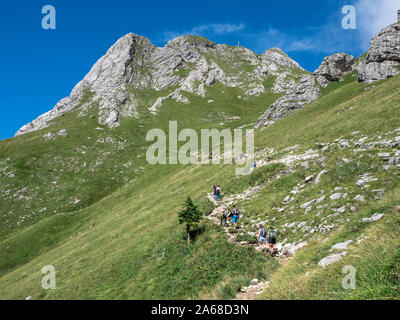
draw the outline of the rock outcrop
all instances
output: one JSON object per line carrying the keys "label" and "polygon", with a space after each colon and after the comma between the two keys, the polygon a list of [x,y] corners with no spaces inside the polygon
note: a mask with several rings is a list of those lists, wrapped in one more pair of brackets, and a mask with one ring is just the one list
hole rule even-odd
{"label": "rock outcrop", "polygon": [[354,57],[350,55],[343,53],[338,53],[330,56],[325,57],[322,63],[319,67],[314,73],[314,77],[315,76],[319,84],[323,87],[327,87],[331,81],[343,81],[342,74],[352,71],[352,66],[354,62]]}
{"label": "rock outcrop", "polygon": [[263,126],[267,126],[285,117],[294,111],[301,108],[307,104],[317,99],[320,94],[320,90],[316,84],[314,77],[310,75],[306,75],[297,82],[292,81],[286,90],[286,94],[281,98],[271,105],[269,107],[266,111],[257,121],[255,127]]}
{"label": "rock outcrop", "polygon": [[51,121],[63,114],[70,111],[75,108],[85,109],[89,107],[90,103],[84,103],[90,95],[90,101],[98,101],[99,105],[99,123],[111,127],[115,127],[119,125],[118,121],[121,111],[122,104],[130,104],[135,105],[134,98],[129,96],[125,85],[136,83],[137,86],[144,82],[148,83],[150,79],[142,79],[138,77],[138,72],[150,58],[150,54],[154,47],[147,38],[131,33],[118,40],[107,52],[103,57],[99,59],[82,81],[77,84],[72,91],[69,97],[63,99],[50,111],[42,115],[32,122],[22,127],[16,134],[17,135],[32,131],[39,130],[46,127],[51,124]]}
{"label": "rock outcrop", "polygon": [[398,75],[400,71],[399,67],[400,63],[400,22],[386,27],[377,35],[372,38],[370,42],[370,49],[366,55],[365,62],[359,69],[359,81],[361,82],[370,83],[376,81],[383,80]]}
{"label": "rock outcrop", "polygon": [[[85,116],[87,110],[95,104],[98,111],[98,123],[112,128],[119,126],[120,118],[126,116],[138,117],[138,107],[141,102],[139,98],[135,96],[135,90],[141,90],[152,89],[157,91],[172,88],[167,94],[158,97],[145,106],[151,113],[157,113],[166,99],[173,99],[178,103],[186,104],[191,103],[184,93],[188,92],[206,99],[207,87],[219,82],[225,86],[240,88],[243,93],[240,98],[245,99],[252,96],[258,96],[265,93],[264,81],[271,75],[278,77],[274,86],[273,92],[286,92],[290,94],[302,91],[307,84],[308,80],[304,78],[297,83],[293,80],[293,70],[306,74],[299,64],[286,55],[281,49],[275,48],[268,50],[260,56],[245,48],[217,44],[205,38],[197,36],[182,36],[170,41],[163,47],[156,47],[145,37],[130,33],[118,40],[107,52],[103,57],[99,59],[82,81],[75,86],[69,97],[64,98],[50,111],[42,115],[35,120],[21,128],[15,135],[42,129],[48,126],[58,117],[72,110],[79,109],[79,116]],[[300,102],[287,108],[295,109],[304,100],[301,94],[295,96]]]}
{"label": "rock outcrop", "polygon": [[[182,36],[170,41],[163,47],[156,47],[147,38],[131,33],[119,39],[96,63],[82,81],[75,86],[69,96],[59,101],[53,109],[20,128],[16,135],[43,129],[53,123],[56,118],[73,110],[79,110],[79,116],[85,116],[89,108],[96,107],[99,124],[113,128],[119,126],[121,117],[140,117],[138,105],[145,103],[145,109],[156,114],[166,99],[173,99],[178,103],[186,104],[191,103],[186,92],[206,98],[207,88],[218,82],[225,86],[238,88],[242,92],[237,98],[246,99],[271,92],[285,94],[268,107],[264,114],[256,121],[256,127],[269,125],[317,99],[320,94],[320,87],[326,87],[332,81],[341,81],[344,73],[354,70],[359,71],[359,81],[370,82],[388,78],[399,74],[400,52],[400,22],[385,28],[371,40],[371,48],[367,54],[355,60],[353,56],[341,53],[326,57],[319,68],[311,75],[279,48],[272,48],[259,55],[246,48],[217,44],[205,38],[197,36]],[[137,90],[168,91],[151,101],[140,101],[140,95],[136,96]],[[276,77],[272,88],[265,88],[265,81],[271,76]]]}

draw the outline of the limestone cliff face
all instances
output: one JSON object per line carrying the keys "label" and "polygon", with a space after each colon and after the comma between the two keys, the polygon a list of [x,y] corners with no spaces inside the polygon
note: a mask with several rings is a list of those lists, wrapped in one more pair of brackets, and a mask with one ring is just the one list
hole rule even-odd
{"label": "limestone cliff face", "polygon": [[279,48],[272,48],[259,55],[243,47],[234,47],[223,44],[217,44],[203,37],[186,35],[171,40],[163,47],[156,47],[145,37],[130,33],[119,39],[96,63],[85,77],[74,88],[69,96],[59,101],[54,108],[21,128],[15,135],[43,129],[51,124],[57,117],[73,110],[79,110],[79,116],[86,116],[90,107],[95,106],[99,124],[112,128],[119,126],[121,117],[140,117],[138,107],[141,102],[135,95],[135,90],[147,90],[164,91],[158,97],[144,106],[150,112],[156,114],[166,99],[173,99],[178,103],[187,104],[191,103],[185,93],[193,93],[205,99],[208,88],[218,82],[225,86],[239,88],[242,93],[239,98],[246,99],[268,93],[264,85],[266,79],[275,78],[271,92],[282,93],[283,97],[274,102],[258,120],[256,126],[266,126],[282,118],[313,101],[319,97],[321,87],[327,87],[331,81],[342,81],[345,73],[357,70],[360,82],[371,82],[387,78],[399,74],[400,52],[400,24],[396,23],[385,28],[371,40],[371,47],[366,56],[356,59],[350,55],[339,53],[325,58],[319,68],[312,74],[306,71]]}
{"label": "limestone cliff face", "polygon": [[325,57],[322,63],[319,67],[314,73],[319,84],[323,87],[327,87],[331,81],[343,81],[342,75],[347,72],[352,71],[352,65],[354,62],[354,57],[350,55],[343,53],[338,53],[330,56]]}
{"label": "limestone cliff face", "polygon": [[400,22],[386,27],[377,35],[372,38],[370,44],[370,49],[367,54],[364,64],[359,68],[359,81],[369,83],[376,81],[383,80],[395,76],[400,73],[398,67],[400,64]]}
{"label": "limestone cliff face", "polygon": [[[299,65],[278,48],[268,50],[260,56],[248,49],[241,47],[234,47],[222,44],[217,44],[200,36],[182,36],[170,41],[163,47],[156,47],[145,37],[130,33],[119,39],[96,63],[85,77],[74,88],[69,96],[60,100],[54,108],[20,129],[15,135],[42,129],[48,126],[59,116],[73,110],[78,110],[80,116],[85,116],[88,109],[94,105],[98,108],[98,122],[111,128],[119,126],[120,118],[125,116],[136,117],[140,116],[137,109],[139,102],[131,88],[144,90],[148,89],[159,91],[171,88],[169,93],[160,96],[145,107],[152,113],[156,113],[166,99],[173,99],[180,103],[189,104],[190,100],[185,96],[185,92],[189,92],[205,98],[208,87],[219,81],[224,86],[240,88],[243,94],[239,98],[246,99],[252,96],[257,96],[266,92],[263,82],[270,76],[278,77],[274,87],[274,92],[285,92],[289,90],[293,91],[292,87],[299,79],[297,72],[308,74]],[[180,73],[181,68],[184,72]]]}

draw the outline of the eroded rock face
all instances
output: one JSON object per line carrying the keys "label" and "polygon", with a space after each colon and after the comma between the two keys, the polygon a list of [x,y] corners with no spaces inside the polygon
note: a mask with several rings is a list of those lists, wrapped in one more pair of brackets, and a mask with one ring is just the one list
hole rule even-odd
{"label": "eroded rock face", "polygon": [[379,34],[371,39],[370,44],[370,49],[367,55],[367,61],[372,62],[395,61],[400,62],[400,23],[396,23],[388,26],[381,30]]}
{"label": "eroded rock face", "polygon": [[263,66],[265,66],[268,71],[273,73],[274,72],[279,70],[277,66],[283,66],[288,68],[292,68],[299,69],[304,71],[297,62],[293,60],[282,51],[281,49],[277,48],[273,48],[264,52],[261,56]]}
{"label": "eroded rock face", "polygon": [[[144,82],[144,86],[148,84],[150,79],[142,79],[137,77],[137,71],[147,63],[150,59],[150,55],[154,47],[147,38],[130,33],[118,40],[107,52],[103,57],[99,59],[82,81],[77,84],[72,91],[69,97],[63,99],[50,111],[42,115],[32,122],[22,127],[16,134],[17,135],[32,131],[39,130],[50,125],[52,120],[65,113],[77,107],[84,109],[88,107],[88,103],[82,104],[87,96],[91,95],[91,101],[99,101],[99,123],[111,127],[115,127],[119,125],[118,119],[122,105],[126,104],[135,106],[134,97],[129,97],[126,89],[126,85],[136,83],[137,86]],[[140,47],[140,54],[136,53]]]}
{"label": "eroded rock face", "polygon": [[398,75],[400,71],[398,67],[400,64],[400,23],[396,23],[383,28],[380,33],[372,38],[370,42],[370,49],[367,54],[364,65],[361,65],[359,69],[359,81],[362,82],[369,83],[389,78]]}
{"label": "eroded rock face", "polygon": [[343,53],[339,53],[326,57],[325,57],[322,63],[319,67],[314,73],[319,84],[323,87],[329,86],[330,81],[343,81],[342,74],[344,73],[352,71],[352,66],[354,62],[354,57],[350,55]]}
{"label": "eroded rock face", "polygon": [[317,99],[320,94],[320,90],[316,84],[314,77],[310,75],[305,75],[296,83],[292,82],[287,89],[285,96],[279,99],[269,107],[266,111],[258,120],[255,127],[263,126],[267,126],[285,117],[294,111],[301,108],[307,104]]}
{"label": "eroded rock face", "polygon": [[[258,96],[265,93],[266,89],[263,84],[266,78],[271,75],[282,75],[274,86],[274,92],[292,92],[300,101],[303,93],[299,93],[304,85],[304,79],[297,83],[290,79],[291,70],[300,70],[305,73],[301,67],[281,50],[276,48],[270,49],[260,56],[246,48],[223,45],[218,45],[206,38],[195,36],[182,36],[170,41],[163,47],[156,47],[145,37],[130,33],[119,39],[96,63],[82,81],[77,84],[71,92],[69,97],[64,98],[51,110],[20,129],[16,135],[45,128],[50,125],[55,118],[74,109],[79,109],[79,117],[85,116],[90,107],[95,103],[98,110],[98,123],[112,128],[119,126],[120,117],[127,116],[139,117],[138,108],[140,101],[129,88],[138,89],[152,89],[157,91],[178,86],[163,96],[159,96],[146,107],[151,113],[156,113],[166,99],[174,99],[179,103],[186,104],[191,103],[184,92],[188,92],[205,98],[207,93],[207,87],[219,82],[226,86],[240,88],[243,93],[242,99],[253,96]],[[221,61],[225,66],[224,71],[220,66]],[[185,72],[178,74],[182,68]]]}
{"label": "eroded rock face", "polygon": [[359,72],[359,76],[358,78],[360,82],[371,83],[377,81],[386,79],[395,76],[400,73],[397,67],[399,63],[395,61],[384,61],[380,63],[378,62],[367,63]]}
{"label": "eroded rock face", "polygon": [[[182,36],[172,40],[161,48],[154,46],[147,38],[131,33],[119,39],[96,63],[82,81],[78,83],[67,97],[59,101],[54,108],[21,128],[15,135],[43,129],[53,123],[53,119],[78,108],[80,117],[85,116],[94,104],[97,108],[99,124],[112,128],[119,126],[120,117],[139,117],[140,97],[135,96],[134,90],[144,89],[161,90],[172,88],[168,92],[155,98],[144,107],[156,114],[166,99],[174,99],[178,103],[186,104],[190,103],[187,92],[206,98],[208,87],[219,81],[223,86],[239,88],[242,92],[237,98],[246,99],[264,94],[269,90],[275,93],[284,93],[283,97],[274,102],[258,120],[256,126],[266,126],[286,116],[318,98],[320,94],[320,86],[325,87],[332,81],[341,81],[343,73],[358,69],[360,81],[371,82],[399,74],[400,23],[387,27],[371,40],[371,49],[366,56],[355,61],[352,56],[340,53],[327,57],[313,75],[309,74],[279,48],[269,49],[260,56],[248,49],[218,44],[202,37]],[[264,87],[265,80],[272,75],[277,77],[271,89]]]}

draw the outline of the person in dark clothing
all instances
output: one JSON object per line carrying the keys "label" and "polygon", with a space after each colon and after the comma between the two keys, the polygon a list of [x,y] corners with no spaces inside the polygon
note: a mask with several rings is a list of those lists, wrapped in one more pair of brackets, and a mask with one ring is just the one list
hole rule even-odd
{"label": "person in dark clothing", "polygon": [[228,210],[223,206],[222,205],[221,212],[221,220],[220,222],[221,226],[227,226]]}
{"label": "person in dark clothing", "polygon": [[269,247],[269,251],[271,255],[271,257],[274,253],[274,247],[276,243],[276,241],[277,233],[274,228],[271,228],[270,231],[269,230],[267,236]]}
{"label": "person in dark clothing", "polygon": [[215,183],[213,186],[213,196],[216,201],[216,192],[217,186]]}

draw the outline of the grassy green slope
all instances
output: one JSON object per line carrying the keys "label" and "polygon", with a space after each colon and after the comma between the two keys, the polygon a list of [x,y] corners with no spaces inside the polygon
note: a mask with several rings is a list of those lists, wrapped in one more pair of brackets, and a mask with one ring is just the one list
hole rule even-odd
{"label": "grassy green slope", "polygon": [[[210,298],[232,297],[234,291],[253,277],[266,278],[272,276],[272,287],[267,295],[282,298],[302,298],[303,292],[309,292],[309,297],[317,297],[317,293],[310,288],[316,283],[327,292],[320,297],[331,298],[372,297],[364,294],[333,294],[331,288],[337,286],[337,277],[325,278],[334,269],[330,267],[321,271],[315,265],[336,240],[346,240],[361,217],[368,216],[375,210],[391,212],[398,195],[398,172],[382,172],[377,150],[369,150],[358,161],[350,150],[333,149],[326,153],[327,173],[317,187],[309,187],[301,194],[296,196],[295,203],[300,204],[340,184],[349,188],[349,193],[356,193],[354,182],[358,175],[370,169],[380,179],[372,187],[381,188],[380,183],[387,182],[385,197],[374,207],[368,208],[370,204],[376,202],[372,194],[365,193],[367,201],[353,213],[346,213],[347,227],[337,229],[326,242],[310,241],[308,250],[301,252],[286,266],[274,273],[276,262],[250,250],[227,243],[221,230],[206,223],[199,229],[193,246],[188,249],[184,246],[183,231],[177,224],[177,212],[186,195],[203,200],[212,183],[220,183],[226,191],[239,192],[285,170],[283,166],[267,167],[255,172],[249,177],[235,178],[233,166],[146,166],[143,159],[134,165],[146,167],[135,180],[98,201],[94,200],[82,209],[70,208],[69,213],[58,213],[29,226],[14,229],[0,244],[0,298],[22,299],[31,295],[34,299],[97,298]],[[330,142],[358,130],[367,135],[378,135],[397,129],[400,117],[398,106],[400,102],[399,76],[377,84],[375,89],[364,91],[365,86],[349,78],[343,83],[330,87],[319,100],[267,128],[256,132],[256,148],[275,147],[278,151],[273,157],[279,158],[285,148],[299,143],[299,152],[315,146],[315,142]],[[298,165],[295,172],[287,172],[262,191],[259,197],[239,203],[246,213],[242,221],[245,231],[254,231],[251,220],[269,218],[278,228],[286,222],[304,220],[304,214],[297,210],[290,216],[274,210],[295,184],[311,173],[317,173],[322,169],[313,163],[307,168]],[[245,104],[238,100],[223,100],[223,96],[216,85],[209,94],[219,105],[213,110],[207,99],[199,101],[206,110],[200,118],[214,119],[204,122],[212,127],[222,122],[233,127],[255,120],[267,103],[265,96]],[[190,127],[202,111],[194,105],[185,106],[185,114],[168,103],[160,111],[166,113],[164,119],[176,119],[185,127]],[[40,268],[51,263],[57,270],[57,290],[42,290]],[[35,139],[40,139],[45,131],[26,135],[1,144],[2,150],[20,149],[12,143],[23,143],[27,146]],[[144,148],[138,137],[143,137],[146,128],[157,127],[166,128],[167,120],[162,124],[149,115],[141,121],[143,132],[137,136],[140,129],[131,134],[137,139],[137,147]],[[398,251],[395,245],[384,251],[389,263],[380,271],[387,275],[392,274]],[[224,121],[222,115],[208,116],[217,110],[226,110],[225,116],[241,115],[241,121],[233,122]],[[378,229],[397,224],[389,218],[371,227],[371,235]],[[305,238],[305,234],[288,232],[281,235],[295,241]],[[128,122],[106,135],[121,135],[133,122]],[[307,268],[318,271],[311,274],[312,281],[301,279],[297,281],[297,276],[306,272]],[[372,259],[370,248],[366,245],[353,250],[363,250],[365,260]],[[375,291],[382,297],[395,296],[397,286],[389,292]],[[354,162],[339,167],[337,162],[345,156]],[[121,165],[134,154],[126,153],[124,161],[113,160]],[[364,225],[353,236],[361,235],[368,228]],[[299,282],[305,289],[292,292]],[[71,128],[71,138],[79,140]],[[398,236],[394,228],[388,234]],[[98,190],[102,189],[104,181],[97,185]],[[306,220],[311,222],[313,210]],[[245,109],[254,106],[251,113]],[[280,290],[280,281],[286,281]],[[307,263],[307,267],[295,267]],[[353,259],[350,253],[346,259]],[[289,277],[284,276],[286,269]]]}

